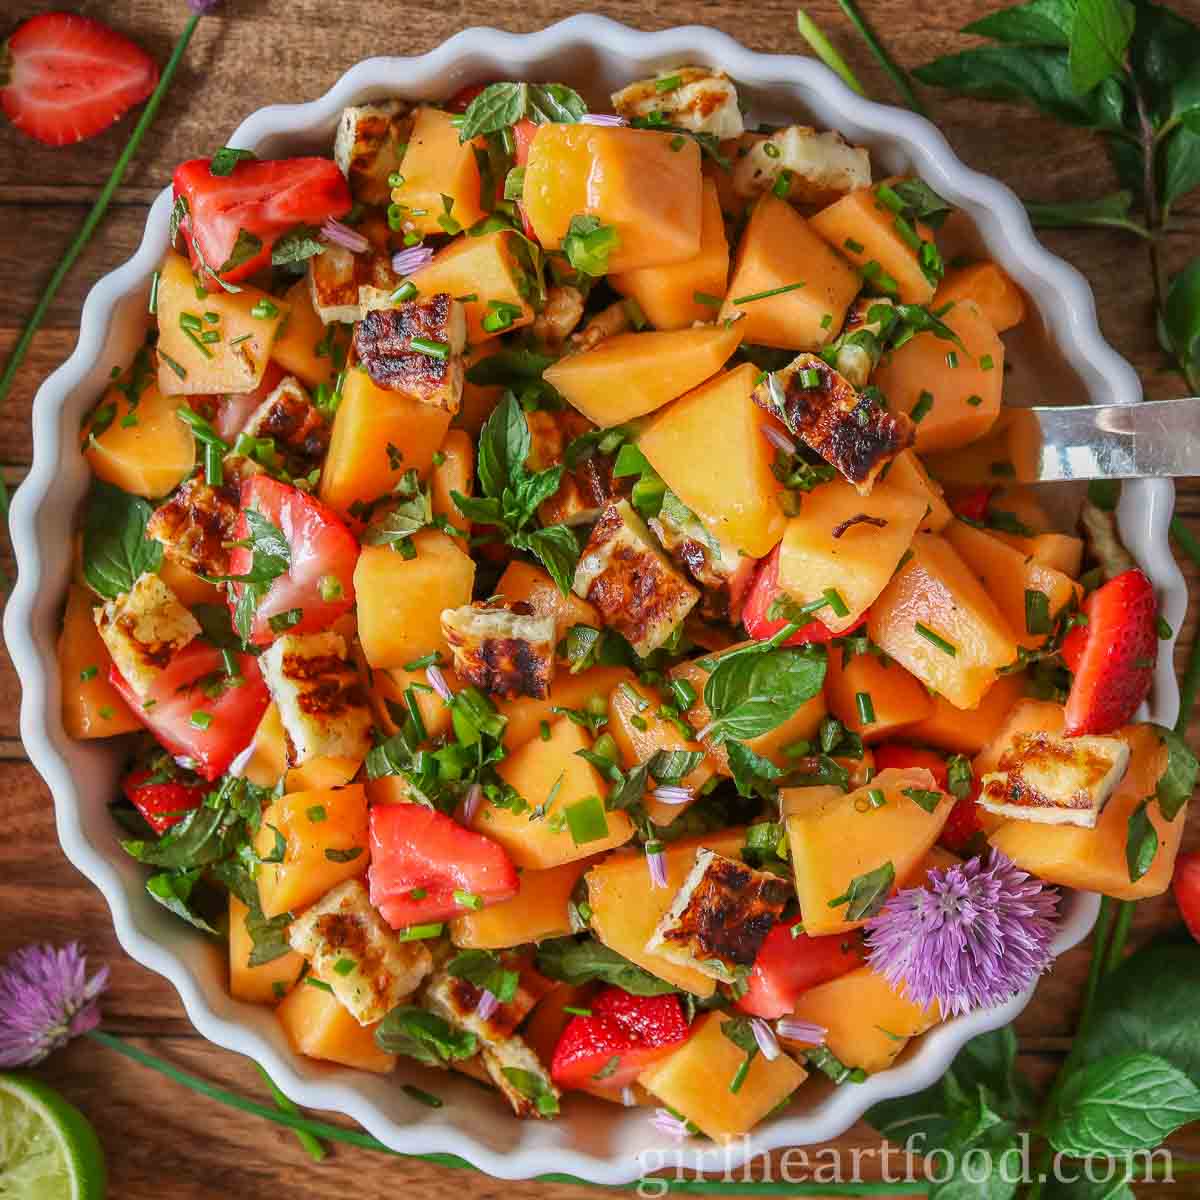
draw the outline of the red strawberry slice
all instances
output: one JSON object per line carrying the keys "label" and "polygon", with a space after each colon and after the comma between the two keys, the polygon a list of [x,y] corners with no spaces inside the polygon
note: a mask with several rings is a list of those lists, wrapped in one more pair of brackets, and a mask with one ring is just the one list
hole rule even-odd
{"label": "red strawberry slice", "polygon": [[129,39],[91,18],[63,12],[51,12],[29,18],[9,37],[0,53],[0,104],[8,118],[19,130],[50,146],[69,145],[98,134],[151,94],[159,79],[159,67],[147,53]]}
{"label": "red strawberry slice", "polygon": [[961,853],[967,850],[973,840],[983,832],[977,801],[979,793],[979,783],[974,781],[970,794],[957,800],[939,836],[939,844],[955,853]]}
{"label": "red strawberry slice", "polygon": [[208,787],[197,784],[190,784],[177,779],[149,782],[158,773],[147,768],[130,773],[123,781],[122,786],[126,796],[156,832],[161,834],[203,803]]}
{"label": "red strawberry slice", "polygon": [[986,519],[989,503],[994,489],[989,485],[978,485],[958,492],[950,498],[950,507],[956,515],[969,521],[982,522]]}
{"label": "red strawberry slice", "polygon": [[749,976],[747,991],[737,1002],[737,1007],[744,1012],[768,1019],[775,1019],[793,1012],[802,993],[818,985],[832,980],[862,965],[864,961],[862,935],[858,930],[847,934],[814,937],[802,932],[793,935],[794,921],[774,925],[757,954]]}
{"label": "red strawberry slice", "polygon": [[1195,852],[1179,856],[1174,870],[1173,889],[1176,901],[1188,929],[1196,941],[1200,942],[1200,853]]}
{"label": "red strawberry slice", "polygon": [[1062,658],[1075,677],[1066,704],[1065,733],[1069,736],[1108,733],[1128,723],[1151,689],[1158,648],[1156,621],[1157,605],[1152,585],[1142,571],[1133,568],[1113,578],[1086,598],[1081,608],[1088,621],[1071,629],[1062,644]]}
{"label": "red strawberry slice", "polygon": [[875,767],[877,772],[889,768],[903,769],[916,768],[928,769],[933,775],[940,791],[948,791],[948,772],[945,757],[934,751],[896,743],[886,743],[874,747]]}
{"label": "red strawberry slice", "polygon": [[[786,619],[770,618],[768,614],[773,603],[783,593],[779,581],[779,560],[780,546],[776,548],[762,561],[746,596],[742,613],[742,622],[751,638],[760,641],[769,640],[789,623]],[[819,619],[811,620],[782,644],[792,646],[808,643],[827,643],[835,637],[849,636],[865,622],[868,617],[865,613],[851,629],[835,634]]]}
{"label": "red strawberry slice", "polygon": [[602,992],[591,1002],[591,1016],[574,1016],[564,1029],[553,1055],[551,1073],[554,1082],[564,1088],[584,1088],[599,1085],[616,1090],[630,1085],[648,1065],[684,1043],[691,1036],[678,996],[672,995],[638,997],[611,986]]}

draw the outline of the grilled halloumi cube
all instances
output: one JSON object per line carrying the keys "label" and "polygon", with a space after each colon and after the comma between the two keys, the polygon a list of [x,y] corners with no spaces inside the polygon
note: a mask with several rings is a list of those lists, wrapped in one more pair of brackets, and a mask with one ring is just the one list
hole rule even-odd
{"label": "grilled halloumi cube", "polygon": [[860,297],[850,308],[841,334],[833,346],[836,355],[835,366],[839,373],[855,388],[860,390],[866,387],[883,351],[884,345],[880,336],[885,322],[890,324],[891,312],[895,305],[891,299],[880,297]]}
{"label": "grilled halloumi cube", "polygon": [[700,849],[688,877],[646,944],[646,950],[729,984],[752,965],[759,949],[793,892],[791,885],[777,876],[758,871],[708,849]]}
{"label": "grilled halloumi cube", "polygon": [[329,445],[331,430],[328,421],[313,403],[306,388],[296,377],[290,375],[285,377],[251,415],[244,428],[245,433],[257,437],[273,439],[277,450],[284,456],[292,476],[303,476],[320,466]]}
{"label": "grilled halloumi cube", "polygon": [[278,709],[285,734],[289,765],[298,765],[314,757],[335,756],[363,759],[371,745],[372,718],[357,671],[348,660],[344,638],[333,632],[308,634],[285,634],[277,639],[259,659],[265,680]]}
{"label": "grilled halloumi cube", "polygon": [[381,206],[390,203],[389,175],[399,170],[412,125],[411,106],[403,101],[392,99],[344,108],[338,124],[333,151],[335,162],[346,177],[355,199],[365,204]]}
{"label": "grilled halloumi cube", "polygon": [[422,941],[402,941],[373,907],[364,883],[356,879],[339,884],[292,922],[287,933],[292,949],[308,959],[313,976],[330,986],[336,998],[364,1026],[382,1019],[390,1010],[413,994],[433,968],[430,952]]}
{"label": "grilled halloumi cube", "polygon": [[561,1094],[535,1052],[520,1036],[514,1035],[498,1045],[483,1047],[481,1057],[491,1079],[508,1101],[517,1116],[523,1119],[556,1116]]}
{"label": "grilled halloumi cube", "polygon": [[615,113],[628,119],[661,113],[667,123],[699,133],[710,134],[721,140],[739,136],[745,130],[735,85],[725,72],[702,66],[683,66],[663,70],[655,77],[637,81],[612,95],[611,99]]}
{"label": "grilled halloumi cube", "polygon": [[161,673],[168,665],[173,657],[201,633],[201,626],[158,575],[148,572],[139,577],[129,591],[95,609],[94,616],[97,629],[121,675],[139,697],[147,698]]}
{"label": "grilled halloumi cube", "polygon": [[464,375],[463,353],[466,337],[464,306],[444,292],[402,303],[398,307],[368,311],[354,329],[354,346],[358,358],[376,384],[382,388],[403,392],[428,405],[457,414],[461,404]]}
{"label": "grilled halloumi cube", "polygon": [[582,352],[593,349],[606,339],[628,331],[632,328],[628,305],[624,300],[615,302],[591,316],[583,328],[571,334],[569,339],[571,352]]}
{"label": "grilled halloumi cube", "polygon": [[401,281],[391,269],[390,255],[380,246],[357,254],[339,245],[327,244],[323,252],[309,259],[308,277],[313,308],[325,324],[335,322],[351,323],[360,319],[366,312],[385,303]]}
{"label": "grilled halloumi cube", "polygon": [[781,418],[790,432],[837,469],[863,495],[868,495],[884,466],[915,441],[915,427],[908,415],[891,412],[860,392],[818,355],[804,352],[780,370],[767,374],[754,390],[753,399],[761,408]]}
{"label": "grilled halloumi cube", "polygon": [[515,954],[500,953],[501,967],[519,974],[519,981],[513,1000],[498,1005],[490,1016],[484,1020],[477,1011],[483,992],[467,979],[452,974],[444,967],[438,970],[429,981],[423,996],[425,1006],[436,1012],[452,1024],[475,1034],[484,1045],[497,1045],[512,1036],[541,998],[553,985]]}
{"label": "grilled halloumi cube", "polygon": [[642,657],[663,645],[699,600],[699,594],[670,563],[641,518],[626,500],[609,503],[596,523],[577,564],[573,590],[598,608],[606,625],[621,633]]}
{"label": "grilled halloumi cube", "polygon": [[810,205],[825,205],[856,189],[870,186],[872,179],[869,152],[864,148],[848,144],[839,133],[832,131],[819,132],[810,127],[794,124],[751,144],[733,165],[733,187],[740,196],[752,198],[774,188],[786,171],[788,200]]}
{"label": "grilled halloumi cube", "polygon": [[1051,824],[1069,824],[1093,829],[1107,801],[1124,777],[1130,758],[1130,749],[1122,738],[1099,736],[1065,737],[1042,731],[1018,734],[997,762],[998,771],[982,776],[979,806],[1000,816]]}
{"label": "grilled halloumi cube", "polygon": [[218,576],[228,574],[230,553],[228,545],[235,538],[235,527],[240,514],[240,491],[238,477],[248,472],[244,468],[255,465],[239,457],[234,464],[227,458],[224,483],[218,487],[209,486],[200,474],[186,481],[152,513],[147,526],[147,535],[161,542],[166,556],[183,567],[202,575]]}
{"label": "grilled halloumi cube", "polygon": [[[572,466],[567,466],[556,492],[539,506],[538,515],[543,524],[590,525],[597,520],[603,507],[614,495],[611,457],[597,453]],[[544,470],[566,462],[566,448],[578,437],[595,429],[594,425],[574,409],[568,407],[556,412],[536,410],[526,414],[531,443],[526,465],[531,470]]]}
{"label": "grilled halloumi cube", "polygon": [[523,695],[542,699],[548,694],[555,667],[556,623],[553,616],[536,616],[525,602],[506,606],[476,603],[442,611],[440,620],[443,634],[452,653],[454,669],[460,679],[489,693],[510,699]]}

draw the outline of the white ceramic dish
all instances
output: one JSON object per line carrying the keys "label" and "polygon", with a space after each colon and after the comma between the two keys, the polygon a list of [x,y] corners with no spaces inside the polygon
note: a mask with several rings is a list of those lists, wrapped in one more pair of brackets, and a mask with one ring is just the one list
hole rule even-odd
{"label": "white ceramic dish", "polygon": [[[871,1104],[929,1086],[968,1038],[1011,1021],[1027,1005],[1031,991],[1003,1006],[948,1022],[912,1045],[897,1065],[857,1086],[811,1086],[788,1112],[718,1159],[700,1143],[666,1144],[643,1110],[623,1110],[584,1098],[572,1103],[569,1116],[555,1123],[517,1122],[502,1101],[453,1076],[437,1083],[446,1107],[432,1111],[405,1097],[396,1078],[384,1079],[320,1064],[293,1055],[270,1013],[229,998],[221,952],[165,912],[144,891],[145,870],[122,853],[106,809],[118,776],[120,752],[102,742],[76,743],[63,733],[55,648],[76,513],[88,486],[88,469],[75,447],[81,415],[95,402],[113,365],[127,362],[144,335],[149,280],[166,247],[170,196],[164,192],[152,207],[136,257],[95,285],[84,304],[76,352],[40,387],[33,412],[34,464],[12,505],[11,526],[20,575],[5,615],[4,633],[23,685],[21,732],[29,755],[53,792],[60,840],[70,860],[100,888],[110,905],[120,943],[139,962],[172,980],[195,1027],[212,1042],[255,1058],[296,1102],[311,1108],[343,1112],[399,1152],[454,1152],[495,1177],[524,1178],[547,1172],[568,1172],[600,1184],[623,1184],[658,1166],[718,1167],[773,1148],[825,1142],[843,1133]],[[692,62],[719,65],[736,78],[756,120],[809,120],[869,146],[878,172],[912,169],[971,217],[984,248],[1022,284],[1040,314],[1048,339],[1019,356],[1026,364],[1009,382],[1056,378],[1096,403],[1139,401],[1138,377],[1100,338],[1090,290],[1080,274],[1037,244],[1017,197],[1000,183],[965,168],[933,125],[908,112],[863,101],[812,58],[753,54],[723,34],[695,26],[645,34],[602,18],[581,15],[535,34],[518,36],[487,29],[467,29],[422,58],[375,58],[356,65],[323,97],[308,104],[271,106],[250,116],[227,141],[265,156],[327,151],[342,106],[388,95],[444,98],[466,83],[493,78],[559,79],[576,86],[598,107],[614,88],[663,66]],[[1119,516],[1125,542],[1154,582],[1172,628],[1180,628],[1188,599],[1166,539],[1174,492],[1169,480],[1126,483]],[[1068,894],[1056,954],[1084,938],[1099,907],[1095,895]],[[1165,644],[1149,712],[1170,725],[1179,705],[1169,646]],[[429,1082],[420,1068],[398,1075]]]}

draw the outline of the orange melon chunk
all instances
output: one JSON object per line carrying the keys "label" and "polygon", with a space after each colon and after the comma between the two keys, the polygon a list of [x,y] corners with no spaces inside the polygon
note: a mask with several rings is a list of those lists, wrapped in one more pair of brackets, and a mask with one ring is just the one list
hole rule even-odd
{"label": "orange melon chunk", "polygon": [[108,681],[108,673],[111,661],[108,651],[95,626],[92,610],[98,603],[91,590],[73,583],[69,588],[66,611],[58,643],[58,657],[61,676],[63,726],[69,736],[79,739],[106,737],[141,729],[143,725]]}
{"label": "orange melon chunk", "polygon": [[975,708],[995,681],[1000,668],[1010,665],[1017,657],[1016,638],[993,599],[950,544],[938,535],[918,533],[912,542],[912,557],[901,567],[872,606],[868,624],[870,639],[930,688],[960,708]]}
{"label": "orange melon chunk", "polygon": [[380,1050],[374,1039],[375,1025],[361,1026],[330,992],[306,982],[292,990],[275,1011],[293,1050],[308,1057],[378,1074],[388,1074],[395,1068],[396,1057]]}
{"label": "orange melon chunk", "polygon": [[781,538],[787,521],[777,499],[781,487],[771,470],[775,452],[761,431],[768,418],[750,397],[760,371],[746,362],[698,387],[656,417],[639,439],[638,447],[670,487],[721,542],[730,542],[751,557],[764,557]]}
{"label": "orange melon chunk", "polygon": [[[825,691],[830,710],[850,731],[857,733],[868,743],[888,738],[898,729],[931,715],[934,702],[920,682],[898,664],[869,653],[856,654],[844,664],[844,651],[833,646],[829,653],[825,685]],[[873,719],[868,722],[863,719],[864,712]]]}
{"label": "orange melon chunk", "polygon": [[259,787],[274,788],[287,771],[287,745],[278,706],[272,701],[264,712],[250,744],[249,753],[242,763],[238,773]]}
{"label": "orange melon chunk", "polygon": [[571,626],[581,624],[599,628],[603,622],[593,605],[571,592],[564,596],[547,572],[532,564],[514,558],[496,583],[496,592],[507,601],[528,603],[536,616],[554,616],[558,638],[562,637]]}
{"label": "orange melon chunk", "polygon": [[951,509],[944,499],[942,486],[931,476],[914,450],[910,448],[900,453],[892,462],[886,473],[886,482],[892,486],[923,499],[929,508],[919,526],[920,531],[938,533],[953,519]]}
{"label": "orange melon chunk", "polygon": [[1009,713],[1024,695],[1027,680],[1022,672],[1000,676],[986,693],[976,708],[967,710],[956,708],[940,695],[931,696],[932,709],[927,716],[907,726],[903,731],[903,740],[924,743],[952,753],[960,753],[970,756],[978,753],[986,746]]}
{"label": "orange melon chunk", "polygon": [[1023,293],[1003,268],[994,262],[986,261],[947,270],[934,298],[934,308],[953,301],[973,300],[997,332],[1003,332],[1021,323],[1026,317],[1026,305]]}
{"label": "orange melon chunk", "polygon": [[271,961],[252,966],[249,961],[253,948],[253,941],[245,923],[250,911],[235,895],[229,894],[229,958],[230,994],[236,999],[250,1003],[272,1005],[277,1004],[298,981],[304,966],[304,959],[299,953],[290,950]]}
{"label": "orange melon chunk", "polygon": [[[481,182],[473,142],[460,143],[458,132],[448,112],[424,106],[417,109],[407,148],[400,166],[403,183],[391,191],[393,204],[402,206],[405,227],[424,234],[441,234],[447,231],[438,218],[450,218],[465,230],[485,215],[481,203]],[[448,212],[443,196],[450,200]]]}
{"label": "orange melon chunk", "polygon": [[1043,533],[1028,537],[996,531],[995,536],[1018,550],[1025,556],[1047,567],[1077,580],[1082,567],[1083,544],[1082,539],[1068,535],[1053,533]]}
{"label": "orange melon chunk", "polygon": [[618,240],[608,257],[608,271],[616,273],[693,259],[700,250],[702,222],[700,155],[698,144],[688,137],[680,145],[672,134],[643,130],[549,123],[540,125],[531,143],[524,178],[522,206],[540,244],[548,250],[560,249],[574,215],[589,214],[616,231]]}
{"label": "orange melon chunk", "polygon": [[652,326],[660,330],[683,329],[697,322],[704,323],[712,319],[716,305],[696,299],[697,294],[720,301],[725,295],[730,258],[716,185],[708,178],[703,183],[701,239],[699,254],[683,262],[644,268],[609,276],[609,283],[620,293],[635,300]]}
{"label": "orange melon chunk", "polygon": [[544,870],[523,870],[520,874],[520,891],[513,898],[454,919],[450,926],[451,939],[456,946],[467,948],[502,949],[569,934],[571,929],[568,907],[571,895],[577,883],[593,860],[587,857]]}
{"label": "orange melon chunk", "polygon": [[217,587],[172,559],[164,557],[157,573],[185,607],[192,608],[200,604],[224,605],[225,601],[224,593]]}
{"label": "orange melon chunk", "polygon": [[461,513],[451,496],[454,491],[469,497],[474,493],[475,463],[474,440],[464,429],[450,429],[446,434],[439,452],[435,455],[430,477],[431,504],[434,515],[443,517],[456,528],[469,533],[470,523]]}
{"label": "orange melon chunk", "polygon": [[[743,314],[737,322],[745,342],[795,350],[816,350],[839,334],[848,308],[861,286],[857,273],[822,241],[815,230],[791,205],[769,193],[759,199],[739,243],[728,296],[719,314],[723,320]],[[790,290],[752,300],[747,298],[785,288]]]}
{"label": "orange melon chunk", "polygon": [[322,383],[332,383],[337,373],[333,358],[329,352],[329,332],[312,305],[311,289],[307,278],[302,278],[290,287],[284,297],[290,311],[270,349],[270,358],[281,366],[286,373],[296,376],[309,388],[315,388]]}
{"label": "orange melon chunk", "polygon": [[553,677],[548,695],[543,699],[523,696],[512,699],[501,699],[496,702],[498,710],[508,721],[501,741],[510,753],[539,736],[543,722],[551,726],[557,719],[554,707],[586,709],[591,701],[606,700],[613,688],[623,681],[630,681],[635,677],[627,667],[598,666],[575,675],[560,669]]}
{"label": "orange melon chunk", "polygon": [[717,324],[665,332],[655,331],[624,333],[608,338],[591,350],[565,356],[544,372],[544,379],[558,390],[572,406],[598,426],[608,428],[655,411],[713,376],[735,351],[741,339],[740,330]]}

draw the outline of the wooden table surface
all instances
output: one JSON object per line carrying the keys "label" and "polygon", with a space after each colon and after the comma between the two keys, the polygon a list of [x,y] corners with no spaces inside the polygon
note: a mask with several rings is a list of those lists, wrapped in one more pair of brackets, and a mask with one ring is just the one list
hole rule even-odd
{"label": "wooden table surface", "polygon": [[[581,10],[556,0],[528,0],[514,6],[450,0],[423,10],[388,2],[228,0],[220,17],[202,21],[181,71],[105,222],[59,294],[0,419],[0,462],[10,485],[19,484],[30,458],[29,416],[34,389],[72,350],[80,305],[91,283],[133,253],[150,203],[178,161],[212,152],[247,113],[270,102],[320,96],[352,63],[376,53],[422,53],[464,26],[492,23],[516,31],[533,30]],[[245,1200],[279,1196],[383,1198],[400,1189],[413,1200],[455,1192],[466,1200],[566,1200],[596,1193],[573,1186],[500,1183],[483,1176],[341,1148],[315,1168],[288,1132],[196,1097],[143,1068],[86,1043],[77,1043],[40,1070],[87,1111],[107,1148],[114,1198],[140,1200],[169,1193],[177,1200],[226,1195]],[[121,954],[101,895],[68,864],[56,843],[49,792],[26,760],[17,734],[18,685],[7,659],[0,659],[0,956],[33,937],[83,941],[95,963],[108,963],[113,976],[105,1007],[106,1027],[213,1080],[261,1099],[262,1085],[250,1061],[207,1044],[194,1033],[171,986]],[[128,118],[107,134],[72,149],[49,150],[0,125],[0,358],[7,355],[48,274],[73,236],[129,133]],[[1027,199],[1064,200],[1099,194],[1115,187],[1097,140],[1017,108],[931,96],[932,110],[960,155],[971,165],[1000,177]],[[1083,270],[1095,290],[1103,330],[1113,345],[1136,365],[1152,398],[1180,394],[1152,334],[1150,280],[1137,242],[1110,230],[1043,233],[1045,244]],[[756,51],[804,52],[794,28],[794,6],[784,0],[618,0],[591,8],[645,30],[696,22],[722,28]],[[987,0],[861,0],[899,60],[910,67],[965,44],[955,31],[995,6]],[[1088,955],[1079,949],[1063,958],[1018,1023],[1023,1065],[1041,1081],[1049,1077],[1069,1043]],[[164,62],[186,17],[184,0],[111,0],[77,6],[128,32]],[[833,0],[814,0],[807,6],[878,99],[894,96]],[[1167,256],[1173,270],[1200,250],[1200,195],[1179,206]],[[1136,939],[1179,919],[1168,896],[1139,905]],[[1191,480],[1180,488],[1178,510],[1200,535],[1200,486]],[[852,1149],[879,1145],[870,1129],[860,1124],[838,1142],[848,1174]],[[6,24],[47,7],[46,0],[5,0]],[[1200,1158],[1200,1132],[1176,1139],[1179,1150]],[[1142,1188],[1142,1195],[1192,1195],[1185,1186]],[[1198,0],[1168,0],[1171,6],[1200,20]],[[1187,844],[1200,846],[1200,821],[1193,817]],[[1180,645],[1189,645],[1196,623],[1190,619]],[[2,565],[11,574],[11,553],[5,544]],[[868,1156],[862,1176],[878,1177]]]}

